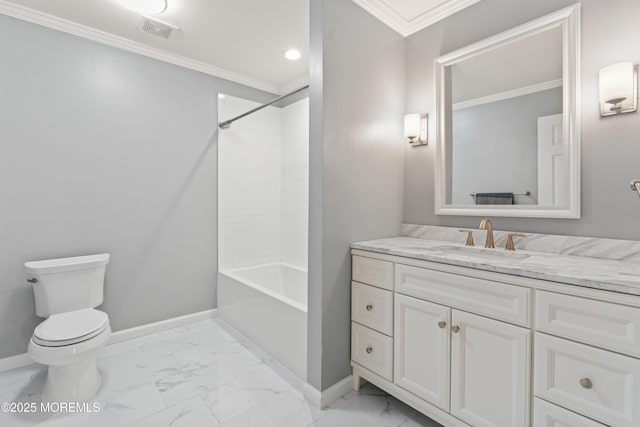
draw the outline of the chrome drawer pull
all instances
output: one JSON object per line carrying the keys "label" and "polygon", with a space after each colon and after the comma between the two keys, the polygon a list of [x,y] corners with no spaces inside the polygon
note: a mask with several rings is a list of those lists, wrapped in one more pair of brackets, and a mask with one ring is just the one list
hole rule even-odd
{"label": "chrome drawer pull", "polygon": [[460,327],[456,325],[457,326],[453,326],[451,329],[453,333],[458,333],[460,329]]}
{"label": "chrome drawer pull", "polygon": [[438,323],[438,327],[442,329],[444,329],[446,326],[446,322],[444,321],[439,321]]}
{"label": "chrome drawer pull", "polygon": [[581,379],[580,380],[580,384],[583,388],[588,389],[592,389],[593,385],[592,381],[588,378],[583,378]]}
{"label": "chrome drawer pull", "polygon": [[369,355],[373,350],[371,346],[370,346],[369,345],[366,349],[366,351]]}
{"label": "chrome drawer pull", "polygon": [[369,303],[366,307],[367,312],[368,311],[371,311],[373,308],[374,307],[370,304]]}

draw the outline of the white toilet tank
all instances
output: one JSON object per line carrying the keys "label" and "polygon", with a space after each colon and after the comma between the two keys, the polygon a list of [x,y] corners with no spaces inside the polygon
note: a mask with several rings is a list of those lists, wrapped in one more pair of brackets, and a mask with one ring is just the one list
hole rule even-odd
{"label": "white toilet tank", "polygon": [[24,263],[27,279],[33,286],[35,300],[36,314],[41,317],[48,317],[52,315],[85,308],[95,308],[103,302],[104,277],[107,264],[110,258],[109,254],[94,255],[29,262]]}

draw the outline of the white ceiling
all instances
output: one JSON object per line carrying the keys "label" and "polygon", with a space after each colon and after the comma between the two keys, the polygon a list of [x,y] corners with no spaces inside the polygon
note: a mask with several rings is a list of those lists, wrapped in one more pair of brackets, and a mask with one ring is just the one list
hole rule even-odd
{"label": "white ceiling", "polygon": [[[129,50],[135,51],[272,92],[283,93],[308,82],[308,57],[309,21],[308,0],[168,0],[168,9],[156,18],[180,28],[168,40],[143,32],[141,28],[142,16],[125,8],[116,0],[0,0],[0,12],[76,34],[88,34],[90,38],[127,48],[127,41],[132,41]],[[296,48],[303,54],[299,61],[291,61],[284,58],[282,52],[289,48]]]}
{"label": "white ceiling", "polygon": [[481,1],[482,0],[352,0],[356,3],[396,31],[406,37],[455,13]]}

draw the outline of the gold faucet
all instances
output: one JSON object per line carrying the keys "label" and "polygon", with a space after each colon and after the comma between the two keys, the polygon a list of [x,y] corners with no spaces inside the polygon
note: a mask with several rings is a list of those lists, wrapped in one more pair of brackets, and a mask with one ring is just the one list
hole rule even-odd
{"label": "gold faucet", "polygon": [[492,224],[489,218],[484,218],[481,222],[479,228],[480,229],[486,229],[487,231],[486,241],[485,244],[485,248],[495,248],[494,241]]}
{"label": "gold faucet", "polygon": [[510,251],[514,251],[516,250],[515,245],[513,239],[515,237],[526,237],[526,235],[525,234],[517,233],[510,233],[508,234],[507,243],[505,249],[505,250]]}
{"label": "gold faucet", "polygon": [[467,237],[465,245],[468,246],[473,246],[475,245],[473,237],[473,231],[471,230],[464,229],[460,229],[459,232],[467,233]]}

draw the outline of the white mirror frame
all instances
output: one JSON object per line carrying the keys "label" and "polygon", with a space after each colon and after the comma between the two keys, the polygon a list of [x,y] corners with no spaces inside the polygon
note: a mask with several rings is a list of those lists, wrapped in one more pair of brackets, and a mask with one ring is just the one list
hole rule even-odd
{"label": "white mirror frame", "polygon": [[[530,22],[442,56],[435,60],[436,126],[435,197],[435,215],[441,215],[523,217],[554,218],[580,218],[580,48],[580,4],[578,3]],[[449,66],[487,51],[546,30],[559,26],[563,28],[563,119],[566,160],[565,176],[568,193],[568,205],[556,207],[538,207],[534,205],[516,205],[487,207],[487,205],[455,205],[446,203],[448,191],[447,187],[446,136],[445,129],[447,110],[445,99],[445,69]]]}

